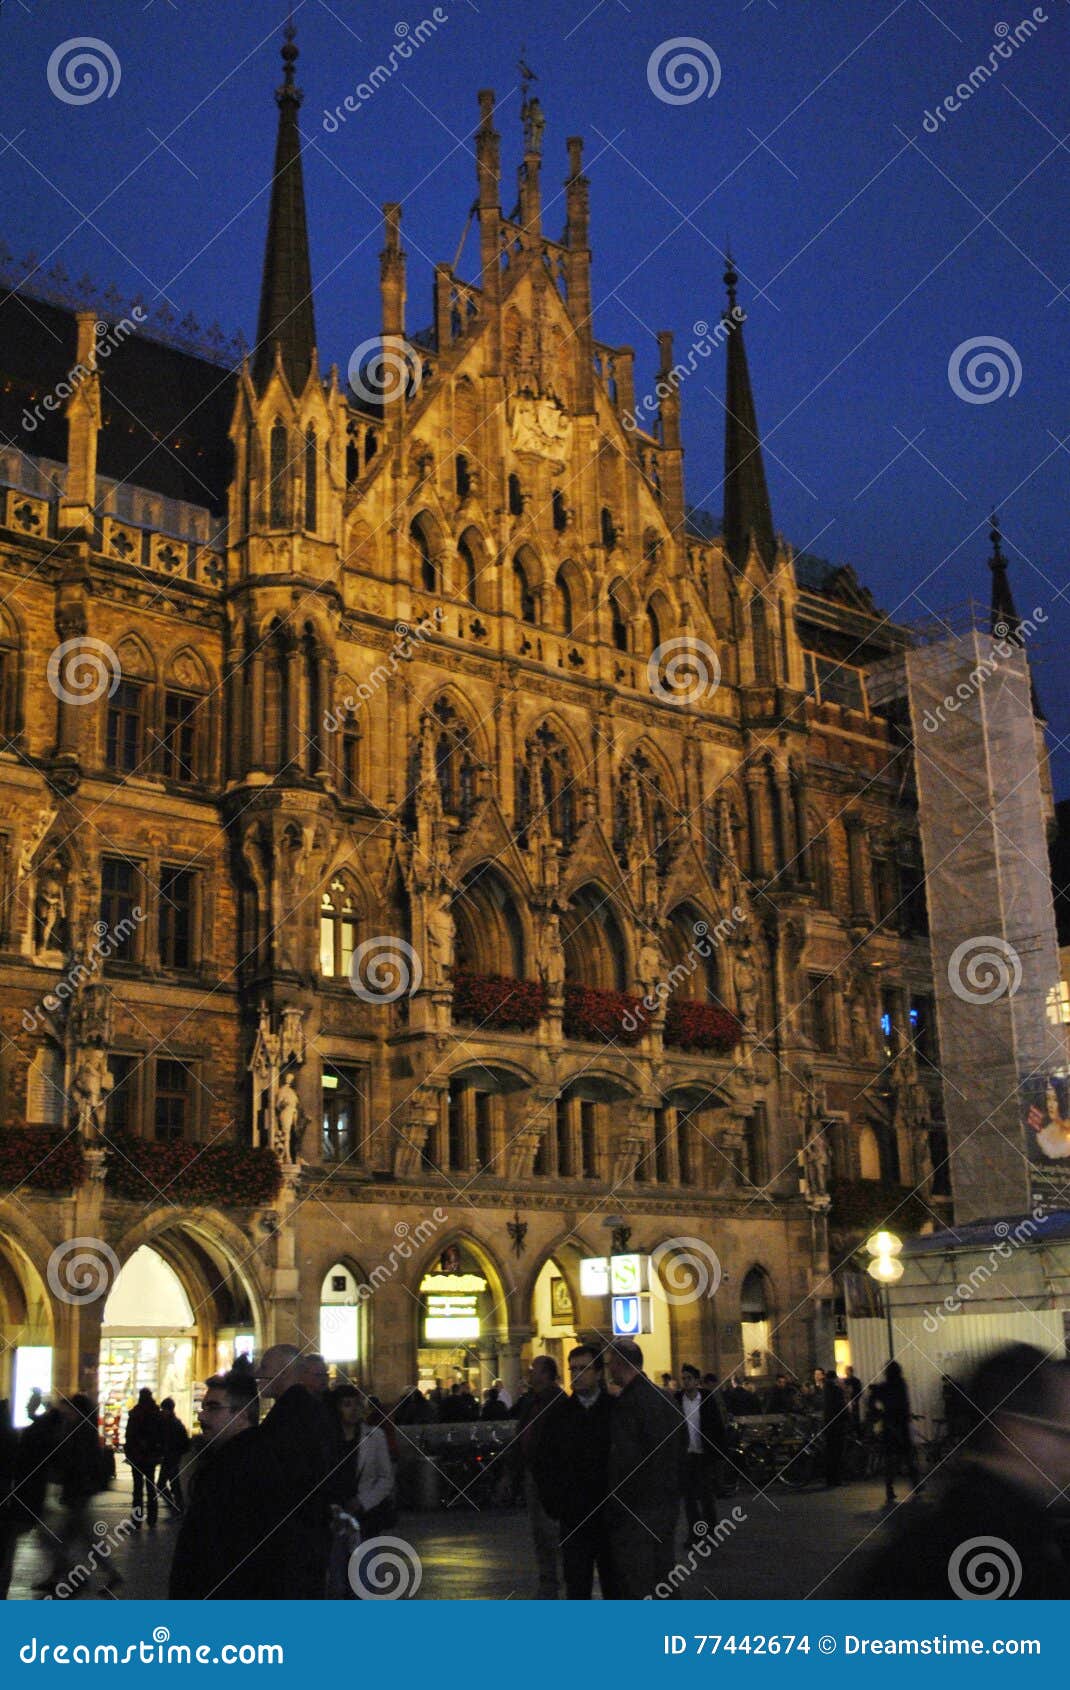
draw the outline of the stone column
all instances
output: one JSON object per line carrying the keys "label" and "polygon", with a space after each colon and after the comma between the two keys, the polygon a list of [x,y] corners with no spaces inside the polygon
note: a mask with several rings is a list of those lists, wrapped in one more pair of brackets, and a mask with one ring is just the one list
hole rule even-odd
{"label": "stone column", "polygon": [[811,878],[812,873],[809,850],[809,826],[807,806],[807,790],[805,776],[801,771],[795,769],[792,773],[792,798],[794,815],[797,859],[796,864],[796,879],[808,882]]}
{"label": "stone column", "polygon": [[524,1329],[512,1328],[506,1337],[498,1342],[498,1365],[503,1384],[513,1404],[523,1389],[521,1358],[523,1346],[532,1337],[530,1328]]}
{"label": "stone column", "polygon": [[264,714],[265,700],[264,677],[264,651],[258,644],[248,660],[249,679],[247,687],[243,688],[248,698],[248,713],[240,719],[239,744],[244,741],[245,735],[241,730],[246,730],[248,737],[248,768],[262,770],[264,757]]}
{"label": "stone column", "polygon": [[763,771],[751,765],[746,771],[746,796],[750,842],[750,867],[753,878],[759,880],[766,878],[767,863],[764,836],[762,796]]}
{"label": "stone column", "polygon": [[795,858],[793,816],[789,774],[787,770],[778,768],[775,773],[775,792],[782,857],[776,868],[791,880],[799,877]]}

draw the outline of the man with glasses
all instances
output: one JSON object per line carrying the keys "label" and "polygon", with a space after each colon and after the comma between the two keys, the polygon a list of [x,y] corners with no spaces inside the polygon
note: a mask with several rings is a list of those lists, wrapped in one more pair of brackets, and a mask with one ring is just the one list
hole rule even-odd
{"label": "man with glasses", "polygon": [[257,1587],[256,1556],[261,1534],[260,1511],[257,1504],[263,1482],[257,1455],[259,1404],[255,1380],[247,1374],[233,1373],[210,1378],[198,1413],[203,1437],[190,1487],[189,1503],[177,1537],[168,1590],[172,1598],[189,1599],[255,1597],[262,1593]]}

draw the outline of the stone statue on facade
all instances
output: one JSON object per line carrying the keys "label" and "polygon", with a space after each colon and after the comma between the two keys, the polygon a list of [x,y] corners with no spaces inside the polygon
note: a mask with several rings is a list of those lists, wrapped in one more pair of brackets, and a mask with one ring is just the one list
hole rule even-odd
{"label": "stone statue on facade", "polygon": [[67,918],[66,880],[63,865],[59,858],[54,857],[45,864],[39,875],[35,903],[35,949],[41,952],[59,951],[64,948]]}
{"label": "stone statue on facade", "polygon": [[95,1046],[87,1046],[78,1050],[75,1060],[71,1091],[77,1130],[86,1143],[96,1142],[104,1136],[107,1100],[114,1083],[105,1050]]}
{"label": "stone statue on facade", "polygon": [[760,994],[760,982],[754,946],[749,933],[744,929],[736,948],[733,963],[733,974],[736,998],[737,1012],[749,1030],[753,1030]]}
{"label": "stone statue on facade", "polygon": [[563,986],[565,977],[565,961],[560,929],[560,919],[556,911],[550,910],[543,916],[538,945],[538,970],[542,981],[549,994],[558,994]]}

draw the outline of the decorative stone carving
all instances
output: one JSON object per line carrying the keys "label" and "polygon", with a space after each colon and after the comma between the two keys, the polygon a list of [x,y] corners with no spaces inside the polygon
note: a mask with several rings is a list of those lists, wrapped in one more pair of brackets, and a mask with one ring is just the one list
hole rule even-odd
{"label": "decorative stone carving", "polygon": [[69,937],[67,895],[67,868],[59,857],[53,857],[45,863],[39,874],[34,905],[34,949],[39,953],[64,953]]}
{"label": "decorative stone carving", "polygon": [[265,1002],[259,1008],[258,1028],[248,1068],[253,1080],[253,1143],[273,1149],[284,1163],[297,1163],[302,1136],[307,1125],[294,1081],[294,1070],[304,1062],[305,1044],[302,1022],[304,1012],[299,1008],[285,1005],[280,1012],[280,1030],[273,1029],[271,1010]]}
{"label": "decorative stone carving", "polygon": [[509,402],[508,409],[512,449],[519,454],[527,453],[550,461],[561,469],[568,461],[572,437],[572,419],[553,395],[524,392],[514,396]]}

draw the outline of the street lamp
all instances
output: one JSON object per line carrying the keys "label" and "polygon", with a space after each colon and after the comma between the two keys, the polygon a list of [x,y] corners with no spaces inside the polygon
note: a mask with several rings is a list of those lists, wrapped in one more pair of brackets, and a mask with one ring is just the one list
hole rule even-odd
{"label": "street lamp", "polygon": [[902,1248],[902,1240],[890,1231],[880,1230],[865,1241],[864,1249],[871,1258],[867,1271],[883,1288],[885,1309],[888,1330],[889,1360],[895,1360],[894,1333],[890,1295],[890,1288],[902,1277],[904,1270],[900,1255]]}

